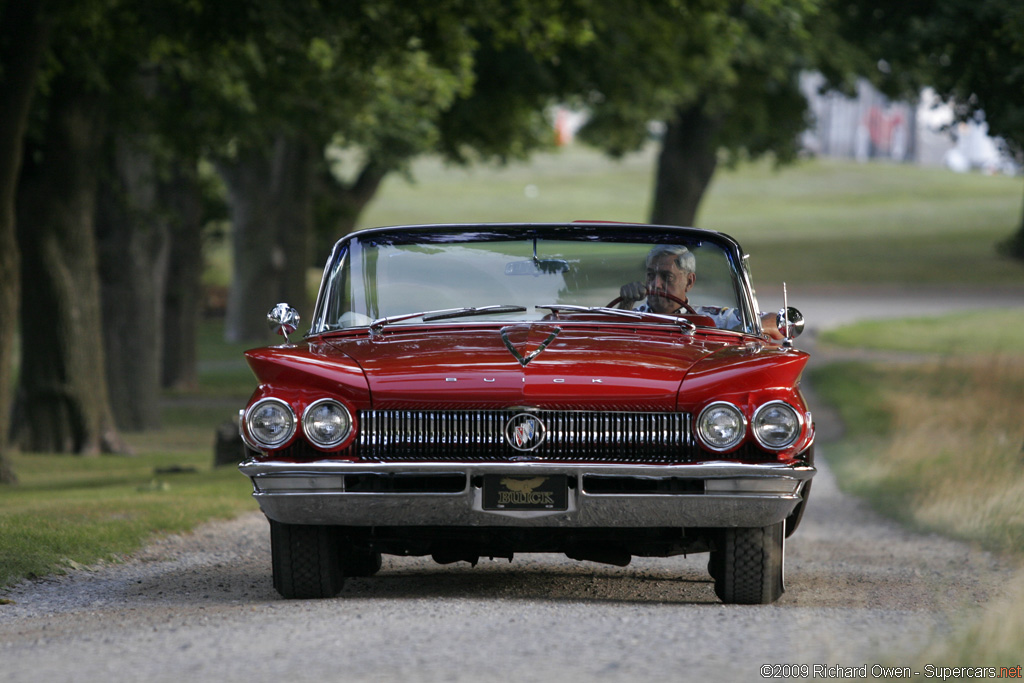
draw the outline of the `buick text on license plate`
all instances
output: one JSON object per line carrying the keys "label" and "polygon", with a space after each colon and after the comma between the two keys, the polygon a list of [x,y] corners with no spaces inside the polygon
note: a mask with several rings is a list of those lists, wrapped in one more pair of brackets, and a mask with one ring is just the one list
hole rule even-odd
{"label": "buick text on license plate", "polygon": [[554,475],[530,477],[491,474],[484,477],[483,488],[483,508],[489,510],[566,510],[568,506],[568,494],[567,477],[563,475]]}

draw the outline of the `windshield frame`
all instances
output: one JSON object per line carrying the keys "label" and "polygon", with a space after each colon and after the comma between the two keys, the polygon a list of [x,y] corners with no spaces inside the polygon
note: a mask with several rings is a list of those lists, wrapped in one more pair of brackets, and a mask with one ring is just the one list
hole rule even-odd
{"label": "windshield frame", "polygon": [[354,242],[376,245],[455,244],[471,242],[529,240],[553,240],[591,242],[618,242],[642,244],[665,244],[707,242],[720,248],[728,260],[736,290],[736,298],[744,332],[762,335],[760,320],[756,313],[752,285],[743,250],[733,238],[723,233],[704,229],[621,223],[577,222],[573,223],[525,224],[445,224],[379,227],[350,233],[336,243],[325,266],[307,337],[340,330],[365,329],[370,325],[339,328],[327,321],[327,312],[332,309],[333,297],[341,295],[334,281],[343,277]]}

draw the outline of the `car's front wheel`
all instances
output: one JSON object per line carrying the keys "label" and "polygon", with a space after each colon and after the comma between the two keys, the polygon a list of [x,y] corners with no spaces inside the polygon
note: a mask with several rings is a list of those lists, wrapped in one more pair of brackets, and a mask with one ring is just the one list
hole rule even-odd
{"label": "car's front wheel", "polygon": [[709,570],[714,580],[716,595],[726,604],[769,604],[778,599],[784,591],[784,521],[766,527],[744,528],[732,528],[723,530],[717,549],[712,551],[709,563]]}
{"label": "car's front wheel", "polygon": [[284,598],[293,599],[333,597],[340,592],[344,581],[338,535],[334,527],[324,526],[284,524],[270,519],[272,562],[274,587]]}

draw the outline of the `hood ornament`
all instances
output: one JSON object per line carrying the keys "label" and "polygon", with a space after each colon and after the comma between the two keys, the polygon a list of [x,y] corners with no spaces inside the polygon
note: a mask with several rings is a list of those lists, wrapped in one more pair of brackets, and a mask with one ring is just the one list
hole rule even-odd
{"label": "hood ornament", "polygon": [[[563,329],[559,327],[554,327],[549,335],[541,342],[537,348],[524,355],[518,350],[508,336],[512,332],[526,330],[528,334],[533,331],[533,328],[525,328],[521,327],[505,327],[500,330],[501,337],[506,347],[522,366],[525,367],[547,347],[558,335]],[[526,346],[525,342],[522,346]]]}

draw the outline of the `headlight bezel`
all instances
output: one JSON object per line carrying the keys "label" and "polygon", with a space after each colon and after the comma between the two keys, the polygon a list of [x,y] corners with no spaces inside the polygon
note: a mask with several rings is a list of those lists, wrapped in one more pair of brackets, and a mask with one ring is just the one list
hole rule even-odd
{"label": "headlight bezel", "polygon": [[[268,449],[277,449],[288,443],[295,435],[297,428],[297,420],[294,410],[288,402],[275,397],[265,397],[253,403],[245,412],[245,432],[251,442],[258,447]],[[258,432],[253,423],[256,416],[260,409],[270,405],[282,407],[288,420],[288,425],[281,437],[274,439],[266,439]]]}
{"label": "headlight bezel", "polygon": [[[703,448],[713,452],[722,453],[734,450],[742,444],[746,437],[748,426],[747,418],[740,407],[728,401],[715,401],[704,407],[698,415],[696,422],[696,434]],[[736,420],[737,424],[735,428],[736,433],[728,441],[717,441],[709,437],[705,418],[710,418],[712,413],[722,409],[731,414]]]}
{"label": "headlight bezel", "polygon": [[[780,400],[773,400],[760,405],[754,413],[751,422],[751,430],[756,441],[763,449],[774,451],[784,451],[797,443],[804,430],[805,419],[802,413],[786,401]],[[776,442],[771,442],[765,439],[761,432],[760,423],[767,411],[776,407],[781,407],[792,416],[795,425],[791,428],[791,432],[785,440]]]}
{"label": "headlight bezel", "polygon": [[[326,450],[335,449],[348,440],[354,429],[354,421],[352,412],[344,403],[333,398],[325,397],[312,402],[303,410],[302,425],[303,432],[306,438],[314,447]],[[338,407],[348,422],[340,437],[331,441],[321,441],[314,437],[315,432],[308,423],[313,419],[313,411],[317,408],[326,405],[330,405]]]}

